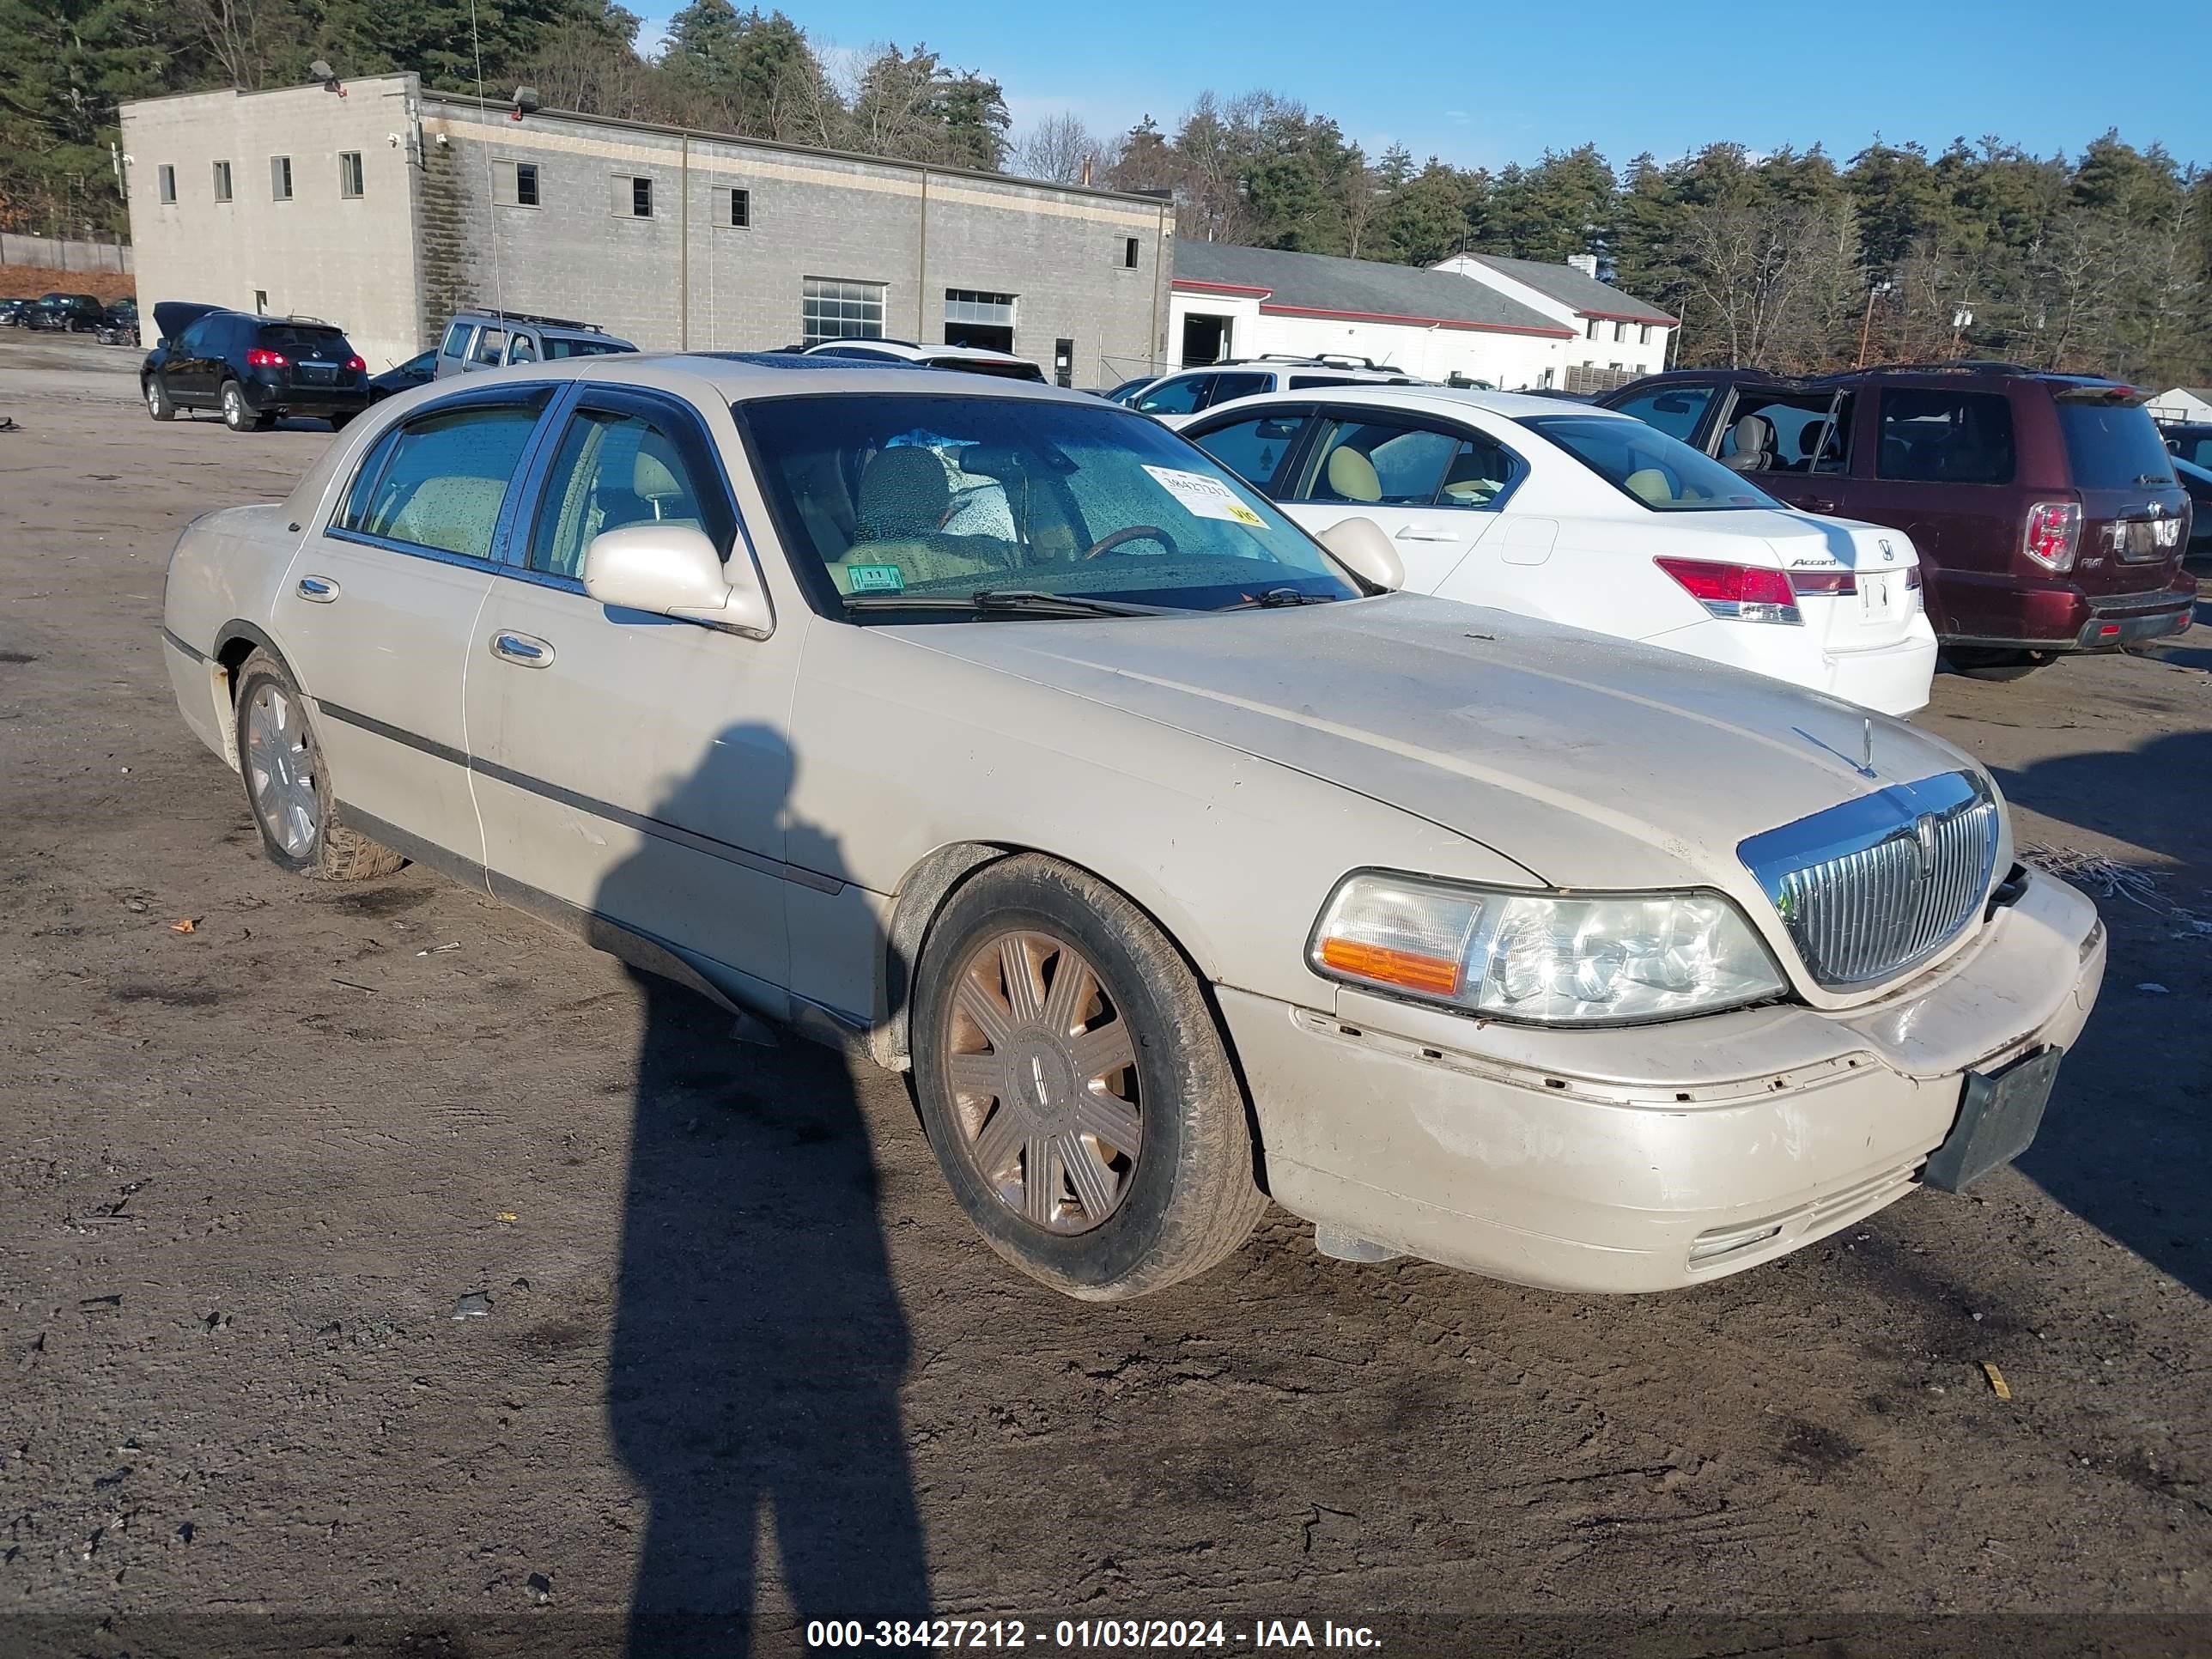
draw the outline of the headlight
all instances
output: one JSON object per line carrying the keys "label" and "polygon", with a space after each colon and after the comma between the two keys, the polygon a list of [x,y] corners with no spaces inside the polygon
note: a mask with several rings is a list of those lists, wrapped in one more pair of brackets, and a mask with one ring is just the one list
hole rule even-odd
{"label": "headlight", "polygon": [[1781,995],[1786,982],[1753,928],[1729,899],[1711,892],[1632,894],[1579,897],[1486,889],[1370,872],[1340,882],[1316,926],[1309,947],[1310,963],[1324,976],[1503,1018],[1544,1024],[1610,1024],[1704,1013]]}

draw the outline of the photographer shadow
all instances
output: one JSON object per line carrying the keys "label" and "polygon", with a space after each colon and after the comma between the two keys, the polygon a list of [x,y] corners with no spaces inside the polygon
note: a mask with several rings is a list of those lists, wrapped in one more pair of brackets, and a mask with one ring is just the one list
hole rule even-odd
{"label": "photographer shadow", "polygon": [[[897,1392],[908,1368],[909,1340],[878,1218],[876,1167],[849,1062],[834,1052],[789,1036],[773,1048],[740,1040],[728,1010],[685,984],[632,969],[647,1010],[635,1073],[634,1115],[611,1347],[607,1411],[616,1450],[650,1504],[629,1608],[630,1659],[747,1654],[763,1577],[759,1540],[769,1528],[794,1619],[920,1619],[932,1604]],[[781,735],[755,726],[725,732],[697,769],[653,810],[653,820],[704,836],[727,833],[732,791],[773,792],[773,822],[786,819],[793,758]],[[603,882],[595,909],[603,918],[653,918],[701,888],[697,847],[652,835]],[[834,839],[793,827],[811,862],[836,854]]]}

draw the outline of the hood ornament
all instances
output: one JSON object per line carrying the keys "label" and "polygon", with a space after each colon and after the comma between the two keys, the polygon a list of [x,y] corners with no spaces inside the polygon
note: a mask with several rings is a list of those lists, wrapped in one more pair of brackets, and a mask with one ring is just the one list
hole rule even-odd
{"label": "hood ornament", "polygon": [[1792,727],[1793,732],[1816,746],[1846,762],[1859,776],[1871,780],[1879,776],[1873,763],[1873,740],[1871,718],[1863,720],[1862,751],[1860,757],[1855,761],[1848,755],[1803,727]]}

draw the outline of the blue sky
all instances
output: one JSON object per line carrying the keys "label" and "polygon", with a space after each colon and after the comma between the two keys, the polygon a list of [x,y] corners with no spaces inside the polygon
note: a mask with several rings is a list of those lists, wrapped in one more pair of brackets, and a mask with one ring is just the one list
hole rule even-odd
{"label": "blue sky", "polygon": [[[2138,145],[2158,140],[2183,159],[2212,164],[2212,98],[2203,90],[2212,64],[2212,15],[2199,0],[2083,6],[2076,0],[1776,0],[1765,4],[1482,3],[1479,1],[1174,0],[898,5],[882,0],[783,0],[785,9],[821,45],[852,49],[887,40],[925,42],[956,65],[995,76],[1006,88],[1018,125],[1066,109],[1101,131],[1123,129],[1148,112],[1167,127],[1198,92],[1267,87],[1330,114],[1372,155],[1392,142],[1463,165],[1495,167],[1592,139],[1617,163],[1646,149],[1665,159],[1723,137],[1763,150],[1819,143],[1847,157],[1875,136],[1940,148],[1954,137],[1996,133],[2039,152],[2074,151],[2112,125]],[[665,3],[649,13],[648,38],[669,9]]]}

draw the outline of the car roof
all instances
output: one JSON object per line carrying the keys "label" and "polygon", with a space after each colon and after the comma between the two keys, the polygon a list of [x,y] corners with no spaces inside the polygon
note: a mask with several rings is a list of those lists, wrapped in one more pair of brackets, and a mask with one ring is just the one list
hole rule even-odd
{"label": "car roof", "polygon": [[1225,401],[1203,411],[1202,421],[1222,411],[1259,408],[1270,404],[1356,404],[1423,410],[1449,416],[1463,416],[1470,408],[1516,421],[1535,417],[1557,417],[1566,414],[1632,421],[1634,417],[1606,409],[1562,404],[1561,401],[1524,394],[1417,384],[1397,385],[1350,381],[1340,386],[1279,391]]}
{"label": "car roof", "polygon": [[920,396],[974,395],[1059,402],[1089,409],[1117,408],[1087,392],[1001,376],[965,375],[952,370],[918,374],[905,363],[872,363],[860,360],[787,352],[693,352],[684,353],[619,353],[503,367],[466,376],[471,388],[501,376],[519,380],[557,378],[651,382],[665,373],[706,382],[720,399],[733,403],[796,395],[867,392]]}

